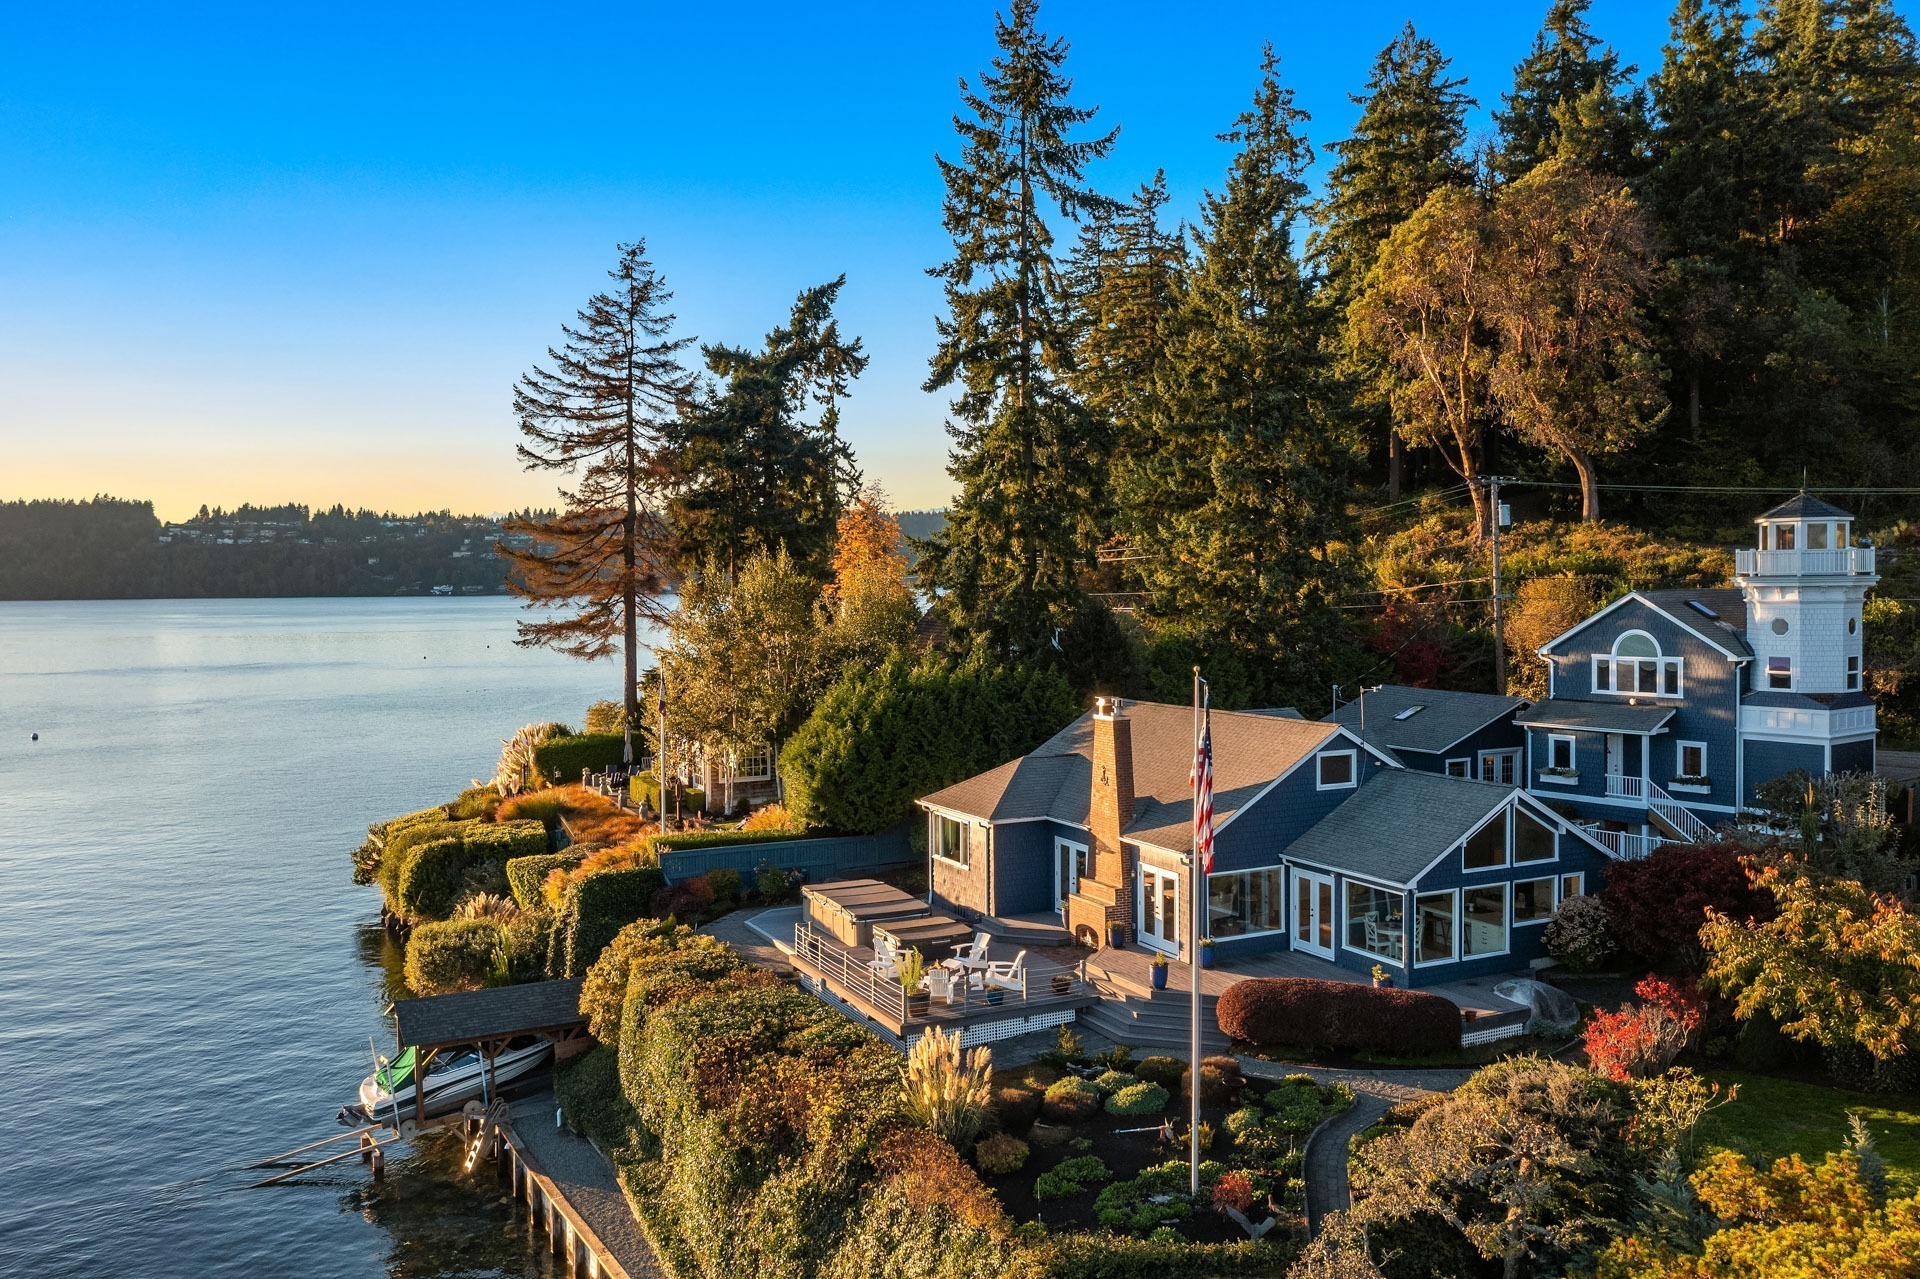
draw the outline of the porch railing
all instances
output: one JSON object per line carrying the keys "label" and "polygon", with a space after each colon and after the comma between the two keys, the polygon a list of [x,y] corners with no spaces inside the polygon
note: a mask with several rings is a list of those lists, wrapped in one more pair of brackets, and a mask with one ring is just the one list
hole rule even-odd
{"label": "porch railing", "polygon": [[[833,936],[816,930],[804,919],[794,924],[795,957],[819,972],[836,994],[854,999],[905,1023],[912,1017],[909,993],[897,977],[870,966],[870,961],[849,950]],[[1073,967],[1050,967],[1040,971],[1030,962],[1017,969],[1017,983],[986,983],[980,990],[964,979],[956,980],[951,999],[930,996],[922,1011],[932,1020],[1008,1006],[1044,1006],[1083,998],[1093,990],[1082,961]]]}
{"label": "porch railing", "polygon": [[1736,573],[1743,576],[1802,575],[1860,575],[1873,573],[1875,566],[1875,547],[1844,547],[1840,548],[1775,550],[1736,549]]}
{"label": "porch railing", "polygon": [[1700,843],[1712,841],[1714,830],[1698,818],[1663,788],[1654,783],[1648,783],[1649,795],[1649,809],[1683,838],[1685,842]]}
{"label": "porch railing", "polygon": [[1636,776],[1609,774],[1606,779],[1606,795],[1611,798],[1622,798],[1639,801],[1646,798],[1645,784],[1642,778]]}
{"label": "porch railing", "polygon": [[803,920],[795,925],[794,937],[797,956],[818,970],[839,993],[859,999],[874,1008],[905,1021],[907,1012],[907,992],[898,978],[870,966],[868,962],[843,949],[829,937],[818,932]]}
{"label": "porch railing", "polygon": [[1646,857],[1656,848],[1663,844],[1674,842],[1670,837],[1662,835],[1648,835],[1603,829],[1593,824],[1583,828],[1615,857],[1622,860],[1638,860]]}

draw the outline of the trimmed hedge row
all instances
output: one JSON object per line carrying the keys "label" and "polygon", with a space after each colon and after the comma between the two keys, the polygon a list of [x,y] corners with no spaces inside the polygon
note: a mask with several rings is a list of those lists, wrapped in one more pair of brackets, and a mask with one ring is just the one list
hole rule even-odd
{"label": "trimmed hedge row", "polygon": [[[634,775],[629,780],[629,796],[637,804],[644,804],[658,811],[660,807],[660,786],[651,773]],[[682,791],[682,810],[688,812],[704,812],[706,807],[706,796],[702,788],[690,787]]]}
{"label": "trimmed hedge row", "polygon": [[810,837],[789,831],[746,831],[735,829],[679,832],[653,837],[651,842],[656,854],[672,850],[687,850],[705,847],[724,846],[793,841]]}
{"label": "trimmed hedge row", "polygon": [[571,883],[563,907],[556,944],[559,961],[557,976],[574,977],[584,976],[590,966],[623,927],[649,916],[654,896],[665,882],[658,868],[642,867],[629,869],[601,871]]}
{"label": "trimmed hedge row", "polygon": [[[624,738],[621,733],[598,733],[551,737],[534,746],[534,763],[541,775],[554,783],[579,783],[583,771],[601,772],[623,764]],[[636,753],[641,748],[636,734]]]}
{"label": "trimmed hedge row", "polygon": [[1439,1054],[1459,1049],[1462,1023],[1459,1009],[1446,999],[1426,992],[1313,979],[1261,978],[1237,982],[1220,996],[1215,1014],[1221,1030],[1233,1039],[1263,1046],[1282,1045],[1417,1055]]}
{"label": "trimmed hedge row", "polygon": [[470,827],[465,834],[466,851],[472,860],[501,861],[546,853],[550,847],[548,834],[542,821],[530,820],[511,820],[499,824],[481,823]]}
{"label": "trimmed hedge row", "polygon": [[510,890],[515,901],[523,910],[539,908],[544,902],[542,887],[554,869],[572,870],[584,860],[584,853],[577,851],[564,851],[557,853],[542,853],[535,855],[514,857],[506,862],[505,870]]}
{"label": "trimmed hedge row", "polygon": [[410,935],[406,949],[404,973],[407,986],[415,995],[423,996],[484,987],[504,965],[505,941],[500,924],[489,920],[452,920],[423,923]]}
{"label": "trimmed hedge row", "polygon": [[463,886],[463,871],[467,863],[464,841],[458,836],[448,836],[422,844],[412,850],[401,871],[395,901],[400,913],[412,919],[443,919],[452,912]]}

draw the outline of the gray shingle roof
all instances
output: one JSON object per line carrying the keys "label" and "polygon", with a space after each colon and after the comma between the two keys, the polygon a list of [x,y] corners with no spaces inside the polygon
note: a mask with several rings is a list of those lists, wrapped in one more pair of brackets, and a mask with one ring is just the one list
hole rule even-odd
{"label": "gray shingle roof", "polygon": [[[1082,825],[1086,821],[1091,783],[1092,714],[1083,715],[1028,755],[922,798],[926,805],[998,822],[1046,817]],[[1189,776],[1193,749],[1191,707],[1145,702],[1125,702],[1121,711],[1130,723],[1136,813],[1125,834],[1180,851],[1191,845]],[[1211,718],[1214,749],[1216,822],[1221,822],[1336,733],[1340,726],[1271,713],[1214,711]]]}
{"label": "gray shingle roof", "polygon": [[1854,519],[1853,514],[1803,491],[1756,518],[1756,522],[1783,519]]}
{"label": "gray shingle roof", "polygon": [[[1739,589],[1728,586],[1703,589],[1667,589],[1638,592],[1662,610],[1741,656],[1750,657],[1754,654],[1744,635],[1747,623],[1745,594]],[[1692,605],[1696,602],[1716,615],[1710,618]]]}
{"label": "gray shingle roof", "polygon": [[510,1038],[520,1034],[582,1026],[586,1020],[579,1008],[581,979],[561,979],[394,1001],[398,1046],[436,1047],[485,1040]]}
{"label": "gray shingle roof", "polygon": [[1407,885],[1440,855],[1482,823],[1514,791],[1512,787],[1409,770],[1383,770],[1292,844],[1286,851],[1287,858],[1337,869],[1393,885]]}
{"label": "gray shingle roof", "polygon": [[[1364,719],[1366,740],[1371,744],[1392,749],[1432,753],[1440,752],[1496,720],[1506,719],[1528,704],[1524,699],[1493,694],[1383,685],[1336,709],[1327,718],[1359,733]],[[1398,717],[1416,706],[1421,709],[1403,719]]]}
{"label": "gray shingle roof", "polygon": [[1613,732],[1650,733],[1662,728],[1676,712],[1671,706],[1631,705],[1625,702],[1582,701],[1570,699],[1549,699],[1529,707],[1516,717],[1522,725],[1542,727],[1561,727]]}
{"label": "gray shingle roof", "polygon": [[1743,694],[1741,701],[1743,706],[1797,709],[1828,710],[1855,708],[1874,704],[1872,697],[1859,691],[1830,694],[1811,694],[1788,691],[1762,690]]}

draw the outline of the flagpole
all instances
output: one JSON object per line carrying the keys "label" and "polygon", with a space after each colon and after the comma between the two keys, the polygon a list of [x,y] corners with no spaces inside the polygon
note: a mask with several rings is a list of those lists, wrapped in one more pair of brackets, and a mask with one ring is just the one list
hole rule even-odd
{"label": "flagpole", "polygon": [[1194,816],[1190,884],[1190,920],[1188,958],[1191,980],[1190,1067],[1190,1194],[1199,1194],[1200,1133],[1202,1081],[1201,1062],[1201,977],[1200,952],[1203,882],[1200,830],[1201,782],[1199,753],[1203,737],[1200,666],[1196,665],[1193,669],[1195,775],[1192,795]]}

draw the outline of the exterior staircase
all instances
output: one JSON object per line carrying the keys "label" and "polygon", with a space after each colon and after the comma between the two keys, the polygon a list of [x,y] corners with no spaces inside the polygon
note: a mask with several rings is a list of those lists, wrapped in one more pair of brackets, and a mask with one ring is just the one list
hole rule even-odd
{"label": "exterior staircase", "polygon": [[1651,823],[1666,831],[1674,838],[1669,842],[1696,843],[1710,842],[1715,836],[1712,828],[1695,816],[1662,787],[1649,781],[1647,785],[1648,815]]}
{"label": "exterior staircase", "polygon": [[[1190,1045],[1191,992],[1185,988],[1154,991],[1149,981],[1137,981],[1128,975],[1114,972],[1095,973],[1089,968],[1089,981],[1101,999],[1080,1011],[1078,1021],[1084,1027],[1140,1052],[1184,1056]],[[1230,1052],[1231,1042],[1217,1027],[1215,1012],[1218,995],[1202,993],[1202,1052],[1212,1054]]]}
{"label": "exterior staircase", "polygon": [[1596,824],[1587,824],[1585,829],[1619,858],[1632,860],[1646,857],[1659,846],[1670,843],[1691,844],[1710,842],[1716,837],[1716,832],[1656,783],[1635,778],[1609,780],[1609,792],[1645,800],[1647,822],[1660,833],[1645,835],[1602,829]]}

